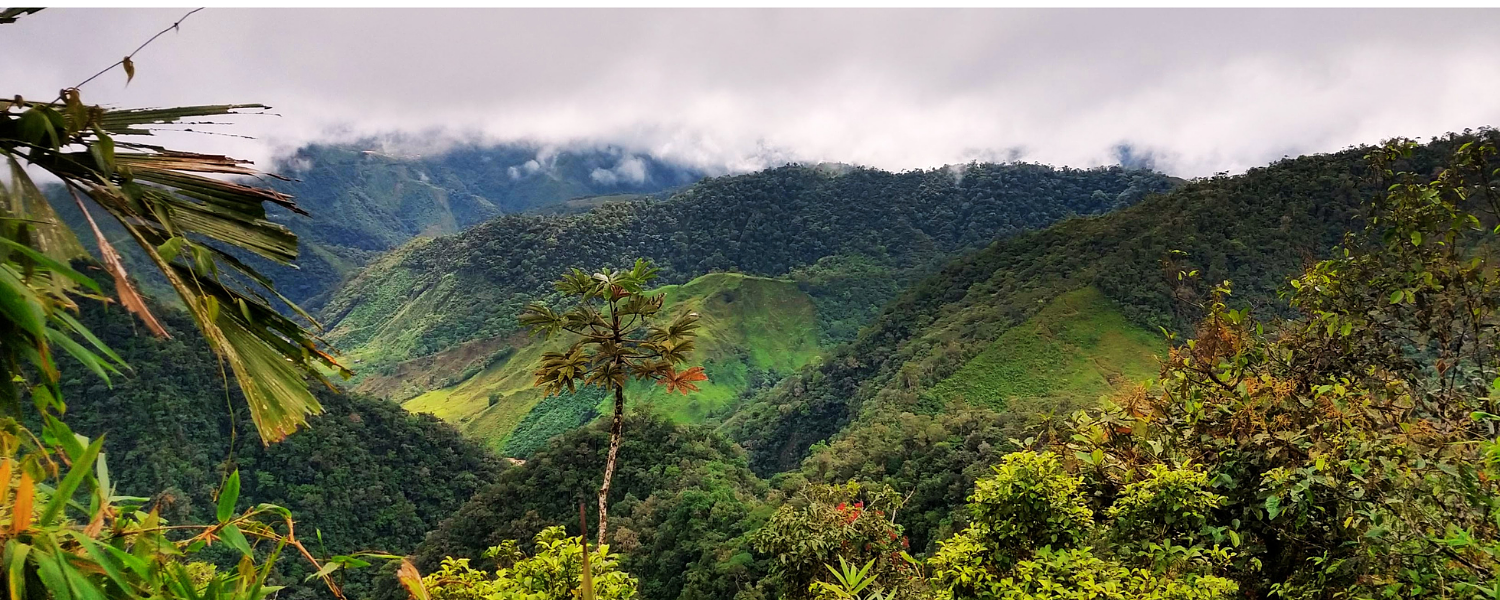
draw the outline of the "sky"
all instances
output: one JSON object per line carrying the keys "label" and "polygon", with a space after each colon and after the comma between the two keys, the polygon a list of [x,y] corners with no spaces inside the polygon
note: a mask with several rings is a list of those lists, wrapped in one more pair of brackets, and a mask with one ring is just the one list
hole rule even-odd
{"label": "sky", "polygon": [[[122,107],[257,102],[273,106],[272,114],[240,117],[218,131],[243,137],[193,135],[174,145],[250,158],[264,166],[307,143],[376,140],[389,152],[431,153],[455,143],[525,142],[548,150],[609,146],[717,172],[740,172],[792,162],[843,162],[899,170],[966,162],[1018,160],[1081,168],[1128,161],[1187,178],[1239,172],[1289,156],[1332,151],[1398,136],[1421,138],[1500,122],[1500,10],[1120,9],[811,10],[807,9],[208,9],[195,14],[138,54],[132,83],[117,69],[82,87],[84,101]],[[185,9],[48,9],[0,29],[0,95],[48,98],[110,64],[183,15]]]}

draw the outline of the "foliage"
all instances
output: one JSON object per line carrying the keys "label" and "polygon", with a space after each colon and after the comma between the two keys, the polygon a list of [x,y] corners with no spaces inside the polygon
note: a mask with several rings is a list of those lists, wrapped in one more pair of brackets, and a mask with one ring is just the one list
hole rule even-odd
{"label": "foliage", "polygon": [[[971,164],[962,169],[937,169],[897,174],[859,167],[840,173],[804,166],[787,166],[750,174],[705,179],[666,200],[608,204],[579,215],[505,215],[455,235],[411,243],[371,265],[338,291],[322,311],[332,326],[331,339],[364,361],[399,361],[446,350],[467,341],[505,335],[518,329],[513,317],[525,304],[550,292],[551,275],[581,264],[619,264],[642,256],[661,268],[661,281],[678,284],[710,272],[734,272],[778,278],[830,256],[868,257],[868,275],[857,279],[808,274],[807,288],[814,298],[839,296],[819,318],[831,323],[858,314],[872,314],[906,281],[931,262],[1018,232],[1047,225],[1072,214],[1095,214],[1170,187],[1169,179],[1156,174],[1115,168],[1079,170],[1030,165]],[[850,335],[858,324],[845,321],[836,330]],[[1108,202],[1094,198],[1102,190]]]}
{"label": "foliage", "polygon": [[561,313],[542,303],[529,304],[518,319],[534,333],[549,337],[564,332],[576,337],[566,351],[546,351],[536,371],[536,386],[545,388],[547,394],[576,393],[578,383],[603,389],[614,394],[610,446],[598,495],[599,524],[598,543],[603,546],[607,535],[608,498],[622,433],[625,408],[624,388],[629,381],[653,381],[665,387],[668,393],[698,391],[695,382],[707,380],[701,366],[678,371],[677,367],[694,351],[698,314],[687,312],[660,326],[655,319],[663,307],[664,295],[647,295],[645,287],[658,273],[645,259],[637,259],[632,269],[620,272],[606,267],[591,275],[575,267],[554,284],[558,290],[576,303]]}
{"label": "foliage", "polygon": [[1008,454],[999,465],[994,467],[995,476],[977,481],[970,505],[975,520],[968,531],[983,540],[993,553],[992,561],[1004,567],[1022,558],[1029,549],[1044,546],[1062,548],[1075,546],[1093,525],[1093,516],[1079,493],[1081,481],[1065,473],[1059,461],[1053,455],[1028,452]]}
{"label": "foliage", "polygon": [[[264,503],[240,512],[235,509],[239,492],[239,472],[231,473],[222,489],[213,525],[169,525],[154,509],[144,510],[142,498],[115,495],[102,451],[103,439],[72,434],[60,420],[50,419],[41,439],[9,417],[0,422],[0,503],[6,510],[0,563],[4,564],[9,597],[104,598],[261,599],[281,589],[266,582],[280,553],[298,550],[338,596],[340,590],[325,576],[336,568],[365,561],[353,556],[337,557],[321,566],[296,539],[290,511]],[[225,573],[202,561],[217,543],[232,551],[237,567]]]}
{"label": "foliage", "polygon": [[507,436],[501,449],[505,456],[525,458],[545,446],[548,440],[587,424],[598,416],[598,408],[608,395],[598,388],[586,388],[573,393],[556,394],[544,397],[537,405],[530,410],[512,432]]}
{"label": "foliage", "polygon": [[[583,538],[567,537],[562,527],[553,526],[542,530],[534,539],[535,552],[529,556],[519,550],[516,542],[512,540],[486,550],[486,556],[496,558],[500,564],[495,572],[489,573],[471,568],[467,558],[445,558],[439,569],[423,578],[424,586],[435,600],[567,600],[579,596],[583,566]],[[591,550],[589,559],[594,597],[603,600],[628,600],[636,596],[637,581],[618,567],[619,557],[609,552],[607,546]]]}
{"label": "foliage", "polygon": [[[755,585],[766,576],[766,560],[756,557],[747,538],[772,512],[763,502],[768,488],[748,471],[742,451],[707,428],[675,423],[660,414],[631,411],[624,426],[633,433],[622,440],[614,492],[621,498],[611,510],[610,548],[621,553],[621,567],[639,579],[641,597],[654,599],[763,598]],[[553,523],[577,523],[576,504],[595,495],[608,449],[608,424],[600,421],[553,439],[521,465],[504,471],[428,536],[416,553],[416,565],[426,573],[439,567],[444,557],[472,559],[476,565],[486,562],[483,551],[508,539],[521,539]],[[381,598],[405,598],[393,589]]]}
{"label": "foliage", "polygon": [[1015,403],[1004,414],[981,408],[963,408],[939,415],[889,414],[852,429],[825,445],[820,445],[795,473],[779,476],[782,488],[794,490],[807,482],[830,483],[857,480],[870,485],[886,485],[907,495],[896,519],[910,539],[913,552],[931,553],[937,540],[948,537],[967,523],[968,513],[964,506],[977,480],[992,473],[990,466],[999,462],[1006,451],[1013,448],[1010,439],[1022,437],[1040,424],[1039,408]]}
{"label": "foliage", "polygon": [[842,572],[829,569],[835,558],[845,567],[849,562],[868,565],[859,571],[859,579],[868,579],[866,587],[883,598],[916,598],[923,592],[915,561],[906,552],[907,540],[892,519],[902,500],[894,490],[878,487],[871,489],[852,481],[842,485],[809,485],[780,506],[766,523],[750,537],[757,552],[767,555],[785,599],[837,597],[837,578]]}
{"label": "foliage", "polygon": [[[1348,237],[1340,254],[1315,264],[1294,280],[1289,300],[1301,315],[1284,322],[1264,323],[1226,304],[1230,286],[1220,284],[1193,339],[1173,350],[1156,387],[1120,399],[1110,409],[1076,417],[1069,434],[1057,439],[1105,496],[1122,495],[1128,499],[1143,489],[1133,481],[1162,471],[1159,465],[1193,461],[1213,486],[1212,495],[1183,496],[1162,485],[1155,493],[1175,495],[1174,506],[1188,510],[1185,530],[1206,513],[1213,516],[1203,529],[1233,525],[1239,545],[1235,576],[1249,593],[1290,598],[1491,597],[1497,565],[1496,491],[1495,377],[1496,272],[1492,255],[1495,215],[1471,213],[1495,209],[1494,132],[1456,147],[1449,164],[1428,181],[1394,170],[1414,148],[1400,141],[1370,154],[1376,173],[1391,184],[1372,202],[1368,229]],[[1117,515],[1133,522],[1145,504],[1131,503]],[[1178,538],[1184,531],[1154,532]]]}
{"label": "foliage", "polygon": [[[0,153],[10,168],[11,187],[0,192],[0,206],[7,223],[6,238],[58,263],[83,256],[80,244],[30,178],[25,167],[35,168],[61,180],[89,221],[102,262],[114,280],[119,301],[158,336],[166,333],[130,282],[121,257],[98,228],[79,194],[86,195],[125,232],[176,292],[215,352],[237,375],[263,441],[280,440],[321,408],[308,390],[306,378],[327,382],[315,364],[346,376],[350,373],[321,349],[320,339],[277,311],[267,297],[280,299],[268,279],[221,248],[231,247],[286,265],[297,257],[296,235],[267,219],[266,204],[295,212],[300,210],[285,193],[215,178],[226,175],[257,175],[245,162],[227,157],[180,152],[130,140],[183,119],[224,115],[260,105],[227,105],[150,109],[107,109],[83,104],[77,88],[68,88],[55,101],[35,102],[18,97],[0,103]],[[19,390],[10,383],[23,361],[38,370],[50,370],[49,344],[57,344],[97,372],[104,368],[98,359],[80,351],[74,337],[88,338],[61,320],[51,327],[38,320],[41,298],[8,275],[6,296],[22,303],[7,304],[5,330],[15,336],[0,361],[0,393],[14,417]],[[67,270],[52,265],[48,270],[59,275],[43,284],[55,299],[76,286],[77,278],[63,277]]]}
{"label": "foliage", "polygon": [[[1134,485],[1106,511],[1115,520],[1098,526],[1082,492],[1083,480],[1065,470],[1061,461],[1053,454],[1024,451],[1007,455],[992,477],[977,482],[970,507],[975,518],[968,529],[944,542],[928,564],[940,599],[974,598],[1015,600],[1114,599],[1208,600],[1229,598],[1239,589],[1235,582],[1213,574],[1231,555],[1217,545],[1172,548],[1167,539],[1145,537],[1140,519],[1157,519],[1170,524],[1202,521],[1202,511],[1221,499],[1206,491],[1207,479],[1190,470],[1154,469],[1147,480]],[[1135,554],[1106,545],[1101,548],[1111,554],[1099,557],[1087,541],[1140,540],[1154,544],[1155,553]]]}
{"label": "foliage", "polygon": [[883,600],[888,596],[871,587],[877,580],[869,573],[876,563],[873,558],[862,567],[853,566],[840,556],[838,569],[834,569],[831,565],[826,566],[833,577],[833,581],[816,581],[811,585],[819,599],[840,600]]}
{"label": "foliage", "polygon": [[[1067,220],[1049,228],[999,239],[986,248],[952,260],[889,303],[855,341],[743,406],[724,430],[751,452],[752,466],[762,475],[794,469],[813,445],[843,431],[906,412],[944,411],[931,389],[953,375],[990,344],[1067,293],[1093,286],[1130,322],[1147,330],[1190,330],[1202,313],[1190,308],[1208,293],[1196,281],[1236,280],[1239,304],[1281,315],[1275,293],[1292,275],[1339,243],[1345,232],[1361,225],[1362,202],[1379,188],[1367,178],[1366,148],[1285,160],[1235,176],[1226,175],[1194,181],[1102,216]],[[1431,173],[1447,152],[1473,137],[1467,134],[1436,140],[1400,160],[1407,170]],[[1201,274],[1179,286],[1175,274],[1193,269]]]}
{"label": "foliage", "polygon": [[[313,549],[320,554],[346,554],[368,548],[401,555],[412,551],[433,528],[500,473],[502,461],[446,424],[427,416],[410,414],[385,401],[322,390],[316,392],[325,413],[309,419],[309,428],[268,447],[258,443],[238,386],[226,380],[207,346],[192,335],[192,323],[179,311],[154,308],[172,338],[142,336],[129,313],[96,303],[80,303],[77,319],[132,367],[121,376],[111,377],[109,386],[77,365],[62,364],[61,396],[69,399],[68,423],[76,432],[105,438],[104,452],[110,456],[111,482],[121,495],[150,496],[161,517],[174,523],[201,523],[215,520],[215,493],[227,471],[237,468],[242,476],[240,508],[262,504],[282,505],[296,514],[299,533],[320,538]],[[296,560],[280,560],[270,576],[283,600],[326,596],[319,586],[302,582],[312,571]],[[372,569],[333,573],[350,597],[366,597],[377,574]]]}

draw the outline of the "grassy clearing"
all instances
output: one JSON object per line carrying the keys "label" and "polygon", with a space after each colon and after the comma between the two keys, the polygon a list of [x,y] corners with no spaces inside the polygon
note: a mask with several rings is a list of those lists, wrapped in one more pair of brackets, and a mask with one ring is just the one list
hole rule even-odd
{"label": "grassy clearing", "polygon": [[[820,352],[817,314],[811,298],[790,282],[731,273],[708,274],[685,284],[661,287],[657,292],[664,293],[667,317],[693,310],[701,316],[696,364],[703,365],[710,381],[700,383],[700,391],[686,396],[666,393],[662,387],[634,383],[626,392],[631,404],[649,404],[680,422],[702,422],[727,415],[746,391],[775,380],[816,359]],[[564,348],[562,340],[544,341],[531,339],[506,358],[457,385],[424,393],[402,404],[410,411],[431,413],[458,426],[461,430],[503,451],[516,428],[526,421],[524,448],[532,448],[534,437],[555,435],[578,425],[564,416],[585,414],[571,408],[559,414],[526,416],[534,410],[556,412],[556,400],[544,404],[541,392],[532,387],[532,372],[544,351]]]}
{"label": "grassy clearing", "polygon": [[942,403],[962,402],[1001,409],[1015,401],[1089,402],[1124,385],[1156,377],[1159,357],[1166,350],[1162,338],[1127,321],[1112,302],[1091,286],[1058,296],[1047,307],[1023,323],[1007,331],[958,370],[931,390],[932,397]]}

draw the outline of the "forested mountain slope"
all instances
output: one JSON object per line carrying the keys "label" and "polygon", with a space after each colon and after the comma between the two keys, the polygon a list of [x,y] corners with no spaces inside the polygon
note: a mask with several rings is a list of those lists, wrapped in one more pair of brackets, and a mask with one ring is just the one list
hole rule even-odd
{"label": "forested mountain slope", "polygon": [[[632,406],[648,405],[679,422],[698,423],[727,416],[747,391],[766,387],[815,359],[821,353],[815,307],[811,298],[790,281],[716,272],[685,284],[664,286],[651,292],[664,295],[665,313],[672,316],[691,311],[700,315],[693,363],[703,366],[709,379],[699,384],[700,390],[689,395],[669,394],[662,387],[640,382],[631,385],[627,395]],[[544,398],[542,390],[534,386],[534,372],[544,351],[564,350],[565,341],[514,335],[482,370],[456,385],[421,394],[402,403],[408,411],[434,414],[458,426],[463,432],[492,445],[506,456],[524,458],[552,437],[580,426],[593,419],[605,394],[595,388]]]}
{"label": "forested mountain slope", "polygon": [[[327,412],[311,419],[309,427],[276,444],[263,446],[254,430],[238,386],[226,376],[186,317],[168,308],[154,309],[174,336],[167,340],[154,339],[123,309],[82,301],[80,320],[122,356],[132,369],[106,384],[78,364],[64,367],[69,422],[75,430],[91,436],[103,435],[113,481],[119,494],[159,497],[162,516],[174,523],[201,523],[214,521],[216,491],[228,471],[238,467],[242,477],[241,508],[267,502],[290,508],[297,518],[299,535],[311,543],[321,534],[324,551],[333,554],[365,549],[400,553],[410,552],[431,529],[502,471],[504,462],[431,416],[410,414],[387,402],[321,390],[317,395]],[[293,585],[282,597],[321,597],[327,593],[317,582],[303,585],[303,563],[284,560],[283,584]],[[349,592],[362,596],[374,571],[354,573]]]}
{"label": "forested mountain slope", "polygon": [[[1108,302],[1101,310],[1117,311],[1136,327],[1152,331],[1190,324],[1196,315],[1182,312],[1212,285],[1226,279],[1234,281],[1235,303],[1266,307],[1288,275],[1331,250],[1347,230],[1359,227],[1362,203],[1371,193],[1363,147],[1338,153],[1289,159],[1239,175],[1199,180],[1104,216],[1068,220],[1050,228],[1007,238],[951,262],[889,304],[857,340],[820,363],[788,379],[744,407],[725,428],[751,451],[752,466],[762,473],[794,469],[814,443],[834,435],[861,414],[937,413],[960,401],[1002,407],[1007,398],[976,398],[955,388],[984,380],[984,370],[1012,368],[1014,364],[996,363],[991,344],[1059,298],[1077,290],[1096,288]],[[1407,165],[1413,172],[1430,172],[1454,144],[1444,139],[1422,148]],[[1177,272],[1197,270],[1198,274],[1177,284]],[[967,368],[967,383],[949,380]]]}
{"label": "forested mountain slope", "polygon": [[662,201],[607,203],[585,214],[569,216],[504,215],[457,235],[416,241],[381,258],[340,289],[322,311],[334,342],[377,372],[396,372],[389,364],[449,350],[474,340],[497,339],[516,330],[515,316],[524,303],[547,296],[552,279],[568,268],[623,265],[643,256],[661,267],[665,283],[680,283],[712,271],[735,271],[764,277],[794,276],[817,304],[825,336],[831,343],[847,339],[868,314],[895,294],[912,270],[955,252],[1078,214],[1093,214],[1132,204],[1148,194],[1170,188],[1170,179],[1155,173],[1111,168],[1079,170],[1030,165],[973,164],[968,167],[892,173],[872,169],[788,166],[752,174],[708,179]]}
{"label": "forested mountain slope", "polygon": [[[613,497],[619,498],[611,509],[612,549],[625,554],[625,569],[641,580],[641,598],[654,600],[735,598],[738,592],[754,587],[767,573],[769,560],[754,555],[747,536],[766,520],[774,506],[764,503],[768,487],[748,470],[743,452],[716,433],[701,426],[675,424],[665,416],[648,412],[632,414],[626,421]],[[608,444],[607,425],[603,422],[559,436],[520,467],[508,469],[435,530],[418,549],[416,564],[428,573],[446,556],[473,557],[478,563],[484,550],[507,539],[528,539],[543,527],[560,524],[577,534],[579,503],[592,501]],[[404,593],[388,580],[383,598],[404,599]]]}
{"label": "forested mountain slope", "polygon": [[526,145],[464,146],[425,155],[388,153],[374,142],[337,146],[315,145],[302,148],[277,164],[275,170],[295,180],[274,185],[294,197],[311,218],[282,214],[277,220],[288,225],[299,237],[303,251],[298,270],[273,269],[279,290],[294,301],[322,305],[323,294],[379,253],[390,250],[416,237],[450,234],[499,215],[524,212],[579,197],[618,194],[650,194],[687,185],[703,177],[701,172],[612,148],[553,151]]}
{"label": "forested mountain slope", "polygon": [[[293,196],[308,217],[275,208],[269,216],[298,235],[300,253],[296,268],[284,267],[254,256],[244,258],[275,281],[281,294],[313,311],[343,279],[379,255],[418,237],[450,234],[499,215],[535,211],[571,212],[604,198],[633,201],[687,185],[703,177],[699,171],[611,148],[556,151],[526,145],[462,146],[424,155],[389,152],[377,141],[341,145],[310,145],[280,159],[270,170],[289,180],[266,178],[257,182]],[[152,269],[134,254],[123,230],[104,219],[101,228],[143,277],[147,288],[164,298],[173,296],[166,283],[148,275]],[[90,229],[64,191],[55,187],[47,192],[58,201],[60,215],[78,232]],[[96,244],[90,235],[81,240],[91,248]]]}

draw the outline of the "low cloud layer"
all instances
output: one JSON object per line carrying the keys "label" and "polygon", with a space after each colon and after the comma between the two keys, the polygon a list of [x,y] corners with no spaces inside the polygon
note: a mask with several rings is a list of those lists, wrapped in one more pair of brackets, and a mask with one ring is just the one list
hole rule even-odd
{"label": "low cloud layer", "polygon": [[[524,141],[552,148],[611,145],[627,150],[620,164],[595,175],[625,180],[645,174],[636,153],[719,172],[748,170],[792,161],[837,161],[894,169],[921,168],[977,160],[1025,160],[1077,167],[1130,162],[1187,177],[1239,171],[1289,155],[1329,151],[1395,136],[1423,137],[1500,122],[1500,11],[1308,10],[255,10],[207,9],[139,54],[135,81],[126,87],[122,73],[107,74],[84,88],[85,100],[127,106],[263,101],[280,116],[240,117],[229,131],[258,139],[198,135],[189,144],[266,161],[302,144],[384,137],[412,153],[439,151],[444,143]],[[183,11],[50,9],[0,28],[0,94],[47,98],[107,65],[180,16]]]}

